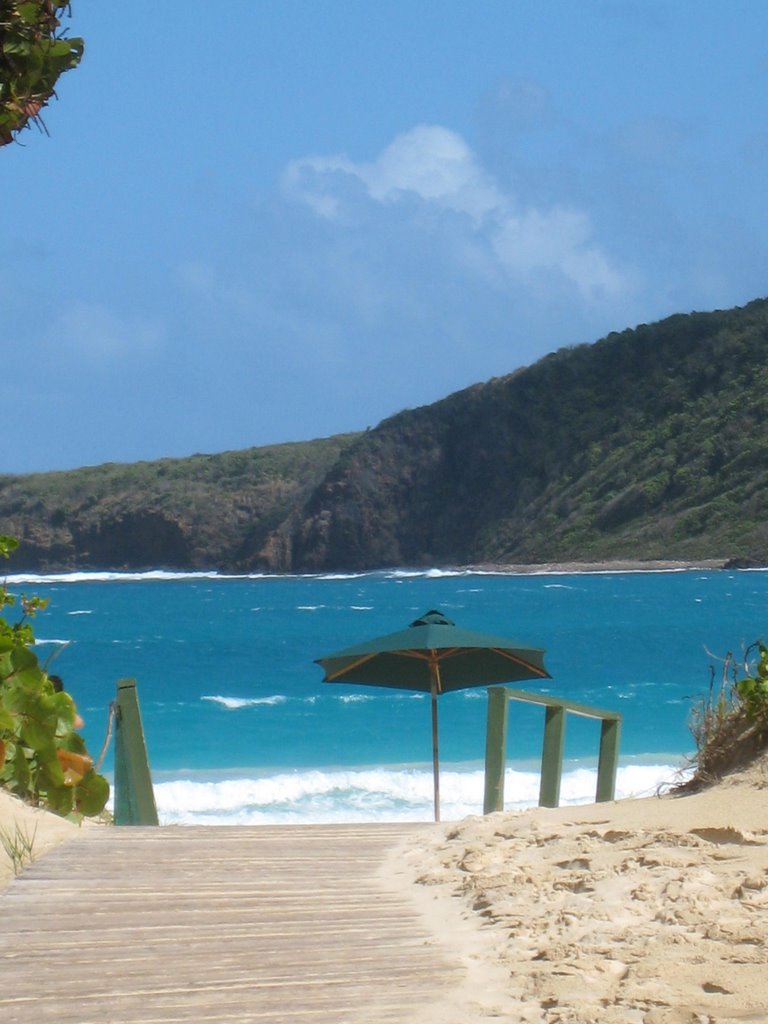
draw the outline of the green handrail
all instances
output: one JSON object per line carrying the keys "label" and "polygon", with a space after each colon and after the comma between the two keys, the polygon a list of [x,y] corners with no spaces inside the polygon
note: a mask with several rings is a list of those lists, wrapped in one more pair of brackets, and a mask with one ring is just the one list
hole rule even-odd
{"label": "green handrail", "polygon": [[565,731],[566,713],[601,720],[601,726],[596,793],[596,803],[614,800],[622,716],[616,712],[600,709],[544,695],[516,690],[506,687],[490,687],[488,691],[488,712],[486,744],[484,814],[504,810],[504,781],[508,724],[508,705],[511,700],[542,705],[545,709],[544,735],[543,739],[539,806],[557,807],[559,802]]}
{"label": "green handrail", "polygon": [[118,680],[115,704],[115,732],[114,819],[115,825],[155,825],[159,824],[136,688],[136,681],[132,679]]}

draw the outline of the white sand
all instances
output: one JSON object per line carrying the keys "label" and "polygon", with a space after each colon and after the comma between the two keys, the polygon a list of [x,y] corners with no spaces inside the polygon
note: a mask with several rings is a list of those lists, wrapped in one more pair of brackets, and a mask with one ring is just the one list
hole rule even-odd
{"label": "white sand", "polygon": [[8,837],[12,843],[18,843],[19,836],[28,838],[32,846],[32,858],[35,859],[63,841],[81,836],[82,831],[79,826],[56,815],[29,806],[0,788],[0,890],[4,889],[14,878],[13,862],[6,852],[3,843],[3,836]]}
{"label": "white sand", "polygon": [[401,872],[422,884],[422,904],[437,928],[448,929],[475,963],[470,1001],[456,1021],[545,1022],[549,1024],[705,1024],[768,1020],[768,759],[767,755],[750,767],[700,795],[632,800],[574,808],[491,815],[441,827],[404,850]]}

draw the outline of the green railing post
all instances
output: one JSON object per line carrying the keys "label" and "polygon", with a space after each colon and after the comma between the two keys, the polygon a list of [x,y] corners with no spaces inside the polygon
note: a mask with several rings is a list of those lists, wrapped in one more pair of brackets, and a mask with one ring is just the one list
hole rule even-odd
{"label": "green railing post", "polygon": [[557,807],[559,802],[565,729],[565,710],[561,707],[547,706],[545,714],[544,737],[543,742],[539,805],[545,807]]}
{"label": "green railing post", "polygon": [[115,825],[159,825],[136,689],[136,681],[132,679],[122,679],[118,681],[115,705],[115,774],[114,817]]}
{"label": "green railing post", "polygon": [[508,714],[508,702],[504,688],[494,687],[488,689],[488,711],[486,745],[485,775],[484,814],[503,810],[504,798],[504,783]]}
{"label": "green railing post", "polygon": [[619,744],[621,721],[617,719],[603,719],[601,727],[596,795],[596,802],[612,801],[614,797],[619,754]]}
{"label": "green railing post", "polygon": [[546,708],[541,767],[539,806],[558,807],[562,774],[566,713],[601,720],[601,731],[597,778],[596,802],[613,801],[618,764],[621,715],[615,712],[579,704],[574,702],[505,687],[488,688],[489,701],[486,745],[484,814],[504,810],[504,778],[508,709],[509,700],[532,704],[542,705]]}

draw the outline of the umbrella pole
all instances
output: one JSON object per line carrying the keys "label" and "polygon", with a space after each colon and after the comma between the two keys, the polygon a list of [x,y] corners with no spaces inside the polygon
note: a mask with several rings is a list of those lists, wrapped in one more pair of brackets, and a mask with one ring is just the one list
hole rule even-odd
{"label": "umbrella pole", "polygon": [[440,796],[439,773],[438,738],[438,718],[437,697],[440,687],[439,670],[436,664],[430,664],[431,684],[432,724],[433,756],[434,803],[435,822],[440,822]]}

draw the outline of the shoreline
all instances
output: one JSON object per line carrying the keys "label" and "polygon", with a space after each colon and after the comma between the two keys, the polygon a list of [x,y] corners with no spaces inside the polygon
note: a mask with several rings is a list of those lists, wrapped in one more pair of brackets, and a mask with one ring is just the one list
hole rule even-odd
{"label": "shoreline", "polygon": [[491,563],[474,565],[465,567],[471,571],[516,575],[596,574],[615,573],[672,572],[721,570],[727,568],[731,560],[722,558],[694,560],[657,559],[650,560],[628,559],[602,560],[583,562],[568,561],[545,563],[515,564]]}
{"label": "shoreline", "polygon": [[585,561],[563,561],[539,563],[473,563],[464,565],[392,566],[359,570],[332,570],[310,573],[278,573],[266,571],[243,573],[228,573],[210,569],[195,569],[181,570],[169,568],[123,569],[75,569],[19,570],[8,572],[5,578],[8,585],[29,583],[151,581],[201,579],[221,581],[251,579],[334,579],[359,578],[380,574],[415,576],[446,575],[564,575],[626,573],[645,573],[730,570],[768,570],[768,565],[744,559],[718,558],[691,560],[665,559],[621,559]]}

